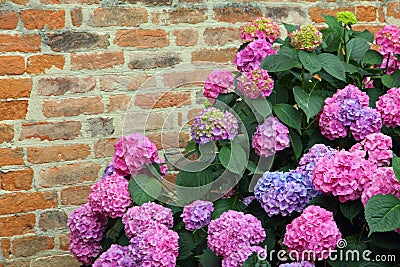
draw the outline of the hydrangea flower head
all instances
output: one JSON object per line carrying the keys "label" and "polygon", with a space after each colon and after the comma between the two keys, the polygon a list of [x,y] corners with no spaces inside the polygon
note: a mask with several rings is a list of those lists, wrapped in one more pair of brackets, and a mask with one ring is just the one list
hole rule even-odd
{"label": "hydrangea flower head", "polygon": [[128,187],[129,182],[123,177],[115,174],[114,175],[108,176],[105,179],[97,181],[92,187],[88,198],[89,204],[92,208],[94,212],[98,212],[103,213],[108,216],[112,218],[122,217],[126,211],[129,206],[131,206],[132,202]]}
{"label": "hydrangea flower head", "polygon": [[108,176],[116,173],[114,167],[112,163],[111,163],[105,168],[104,173],[101,179],[105,179]]}
{"label": "hydrangea flower head", "polygon": [[204,83],[204,96],[210,98],[215,99],[221,94],[225,94],[233,90],[234,88],[234,78],[233,74],[229,71],[221,70],[214,70],[206,79]]}
{"label": "hydrangea flower head", "polygon": [[312,262],[306,261],[300,261],[302,262],[297,262],[281,264],[280,263],[279,267],[315,267],[315,266]]}
{"label": "hydrangea flower head", "polygon": [[136,249],[132,246],[123,246],[116,244],[112,244],[108,250],[101,254],[99,258],[94,262],[93,267],[116,266],[120,267],[124,267],[141,266],[141,257],[140,252],[136,251]]}
{"label": "hydrangea flower head", "polygon": [[90,266],[96,259],[101,252],[102,248],[101,250],[100,242],[96,241],[92,241],[86,242],[81,239],[71,238],[70,241],[69,246],[69,250],[76,260],[85,265]]}
{"label": "hydrangea flower head", "polygon": [[186,230],[190,231],[194,231],[195,229],[199,229],[204,226],[209,224],[211,220],[211,214],[214,210],[213,203],[208,201],[196,200],[191,204],[184,207],[183,212],[181,215],[183,221],[185,225]]}
{"label": "hydrangea flower head", "polygon": [[290,146],[289,132],[288,128],[284,125],[275,117],[269,116],[264,122],[264,123],[258,126],[252,138],[252,145],[256,153],[261,156],[268,157],[274,155],[276,151],[280,151]]}
{"label": "hydrangea flower head", "polygon": [[321,32],[317,30],[317,29],[314,25],[310,24],[299,27],[296,31],[294,31],[289,34],[291,40],[291,44],[295,49],[300,50],[304,50],[308,52],[311,52],[315,50],[321,44],[323,40],[322,37],[323,37]]}
{"label": "hydrangea flower head", "polygon": [[306,205],[308,204],[309,200],[317,194],[309,177],[293,171],[291,172],[266,172],[258,181],[254,189],[254,195],[268,215],[271,217],[279,214],[283,216],[287,216],[294,212],[294,211],[301,212]]}
{"label": "hydrangea flower head", "polygon": [[286,232],[284,236],[283,244],[287,246],[289,253],[299,260],[313,260],[306,257],[311,253],[301,253],[304,251],[313,251],[317,259],[326,259],[330,256],[327,252],[335,249],[338,241],[341,239],[341,234],[333,217],[333,213],[318,206],[311,205],[304,209],[300,216],[294,219],[291,223],[286,226]]}
{"label": "hydrangea flower head", "polygon": [[272,47],[271,43],[263,39],[258,39],[248,44],[243,50],[242,50],[237,53],[234,63],[237,67],[240,72],[247,72],[255,69],[259,69],[262,61],[266,56],[270,55],[277,54],[277,51]]}
{"label": "hydrangea flower head", "polygon": [[149,202],[139,206],[133,206],[123,215],[122,219],[127,237],[132,238],[144,232],[150,228],[154,223],[166,225],[165,226],[170,229],[173,225],[173,218],[172,211],[169,209],[153,202]]}
{"label": "hydrangea flower head", "polygon": [[372,162],[378,166],[382,166],[389,165],[391,161],[393,154],[392,149],[392,140],[390,136],[385,135],[381,133],[372,133],[374,134],[366,135],[365,139],[353,146],[350,151],[354,151],[355,149],[362,150],[366,151],[368,160]]}
{"label": "hydrangea flower head", "polygon": [[225,139],[232,140],[234,139],[238,132],[238,122],[234,115],[227,111],[224,112],[214,107],[210,107],[201,111],[195,119],[191,128],[191,135],[193,139],[196,143],[203,144],[207,143],[213,140],[217,141]]}
{"label": "hydrangea flower head", "polygon": [[337,13],[337,17],[338,21],[346,25],[352,25],[357,23],[358,22],[357,18],[354,13],[353,13],[349,11],[342,11]]}
{"label": "hydrangea flower head", "polygon": [[381,115],[383,123],[387,126],[397,127],[400,126],[400,88],[391,88],[391,89],[387,91],[387,93],[380,97],[378,101],[376,103],[376,109]]}
{"label": "hydrangea flower head", "polygon": [[376,33],[376,44],[380,46],[380,48],[379,52],[383,55],[387,55],[392,53],[399,54],[400,54],[400,27],[397,27],[393,25],[386,25]]}
{"label": "hydrangea flower head", "polygon": [[363,108],[361,112],[361,116],[350,125],[350,130],[354,138],[354,139],[358,141],[363,139],[368,135],[374,133],[378,133],[381,131],[382,125],[382,121],[380,113],[374,109],[369,107],[365,108]]}
{"label": "hydrangea flower head", "polygon": [[273,43],[280,35],[280,30],[278,26],[271,18],[261,17],[260,17],[244,25],[241,30],[241,38],[246,41],[252,41],[255,39],[267,39],[268,42]]}
{"label": "hydrangea flower head", "polygon": [[274,81],[269,75],[267,70],[261,69],[256,69],[251,71],[243,73],[241,77],[238,80],[238,90],[244,94],[247,97],[251,99],[256,99],[260,96],[264,98],[268,97],[272,92],[274,85]]}
{"label": "hydrangea flower head", "polygon": [[337,138],[344,137],[346,137],[348,131],[346,127],[339,119],[339,113],[338,115],[339,105],[336,103],[329,103],[324,106],[321,113],[319,115],[319,125],[321,132],[322,135],[328,139],[333,140]]}
{"label": "hydrangea flower head", "polygon": [[337,150],[323,144],[316,144],[308,150],[308,152],[303,155],[299,162],[299,165],[295,172],[301,173],[306,176],[310,179],[312,178],[312,173],[315,167],[315,165],[325,157],[331,158],[331,157],[337,153]]}

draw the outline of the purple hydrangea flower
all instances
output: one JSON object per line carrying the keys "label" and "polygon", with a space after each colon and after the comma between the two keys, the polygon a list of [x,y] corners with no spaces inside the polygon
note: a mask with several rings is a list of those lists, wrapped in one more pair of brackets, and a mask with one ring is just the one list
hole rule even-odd
{"label": "purple hydrangea flower", "polygon": [[266,56],[276,54],[278,53],[276,51],[269,42],[264,39],[259,39],[254,41],[249,44],[242,50],[237,53],[234,63],[237,67],[240,72],[247,72],[252,70],[259,69],[262,61]]}
{"label": "purple hydrangea flower", "polygon": [[92,241],[86,242],[81,239],[77,238],[70,238],[69,249],[69,250],[76,260],[86,265],[90,266],[95,260],[101,252],[101,248],[100,243],[99,241]]}
{"label": "purple hydrangea flower", "polygon": [[199,229],[204,226],[209,224],[209,223],[211,219],[211,214],[214,210],[213,203],[208,201],[196,200],[191,204],[184,207],[183,212],[181,216],[185,225],[186,230],[190,231],[194,231],[195,229]]}
{"label": "purple hydrangea flower", "polygon": [[315,267],[315,266],[312,262],[306,261],[300,261],[302,262],[297,262],[281,264],[280,263],[279,267]]}
{"label": "purple hydrangea flower", "polygon": [[381,131],[382,125],[382,121],[380,113],[374,109],[367,107],[362,109],[361,115],[358,119],[353,122],[350,127],[350,130],[355,140],[360,140],[364,139],[367,135],[374,133],[378,133]]}
{"label": "purple hydrangea flower", "polygon": [[110,248],[106,251],[94,262],[93,267],[100,267],[111,266],[126,267],[141,266],[141,253],[133,246],[123,246],[116,244],[112,244]]}
{"label": "purple hydrangea flower", "polygon": [[233,74],[229,71],[221,70],[215,70],[207,77],[205,82],[204,83],[204,96],[210,98],[216,99],[220,94],[225,94],[234,89],[234,78]]}
{"label": "purple hydrangea flower", "polygon": [[115,174],[115,170],[113,164],[111,163],[105,168],[104,173],[101,179],[103,180],[104,179],[108,176],[113,175],[111,174]]}

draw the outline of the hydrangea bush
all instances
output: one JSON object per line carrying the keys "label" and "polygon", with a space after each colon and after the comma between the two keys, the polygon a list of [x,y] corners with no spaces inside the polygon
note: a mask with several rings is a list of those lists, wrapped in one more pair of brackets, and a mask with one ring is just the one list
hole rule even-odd
{"label": "hydrangea bush", "polygon": [[[170,162],[165,162],[159,154],[155,145],[143,133],[135,133],[124,136],[115,144],[115,153],[102,178],[92,186],[87,203],[71,212],[68,222],[70,233],[70,251],[83,266],[188,267],[323,266],[394,266],[394,262],[381,262],[377,265],[360,256],[366,251],[372,261],[376,255],[393,255],[400,260],[400,157],[400,57],[400,27],[388,25],[382,28],[375,36],[367,30],[360,32],[351,28],[358,21],[353,13],[345,11],[333,16],[324,16],[327,26],[319,30],[313,25],[284,25],[288,36],[282,40],[280,27],[270,18],[258,18],[244,25],[241,32],[243,43],[233,61],[238,71],[217,70],[212,72],[204,83],[204,96],[208,99],[203,110],[191,122],[191,138],[185,149],[185,163],[181,165],[174,185],[168,184],[164,178]],[[348,259],[349,252],[360,257]]]}

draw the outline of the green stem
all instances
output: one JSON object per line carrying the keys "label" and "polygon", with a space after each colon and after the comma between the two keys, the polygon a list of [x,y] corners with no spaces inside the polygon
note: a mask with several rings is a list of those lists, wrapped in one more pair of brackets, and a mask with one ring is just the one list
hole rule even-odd
{"label": "green stem", "polygon": [[346,61],[346,63],[349,63],[349,58],[347,58],[346,47],[347,42],[346,37],[346,27],[344,27],[344,34],[343,39],[344,47],[343,51],[344,53],[344,57]]}

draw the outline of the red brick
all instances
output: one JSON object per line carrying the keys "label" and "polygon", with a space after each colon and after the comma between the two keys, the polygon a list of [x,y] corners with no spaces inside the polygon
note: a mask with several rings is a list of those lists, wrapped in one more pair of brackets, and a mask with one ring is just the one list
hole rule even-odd
{"label": "red brick", "polygon": [[0,34],[0,52],[38,52],[40,51],[41,39],[40,35],[36,34],[13,35],[11,34]]}
{"label": "red brick", "polygon": [[80,205],[86,203],[88,200],[88,196],[90,192],[91,187],[89,186],[73,186],[75,187],[71,187],[63,188],[61,192],[61,204],[64,205]]}
{"label": "red brick", "polygon": [[[11,244],[10,240],[5,238],[1,238],[0,241],[0,250],[2,254],[3,257],[7,259],[10,256],[11,252]],[[1,264],[0,264],[1,267],[5,266]]]}
{"label": "red brick", "polygon": [[129,106],[129,104],[131,100],[131,96],[127,95],[114,95],[110,96],[110,102],[108,106],[108,112],[119,111],[125,111]]}
{"label": "red brick", "polygon": [[400,3],[398,2],[390,2],[388,3],[387,4],[387,16],[390,16],[395,18],[398,19],[400,18]]}
{"label": "red brick", "polygon": [[99,69],[110,68],[124,64],[124,56],[123,52],[101,52],[103,53],[80,54],[71,54],[71,69],[75,70],[88,69]]}
{"label": "red brick", "polygon": [[209,49],[203,48],[205,49],[200,49],[193,52],[192,53],[192,62],[202,62],[200,61],[209,62],[225,63],[229,63],[233,62],[237,52],[237,48],[216,49]]}
{"label": "red brick", "polygon": [[132,29],[128,30],[118,30],[115,38],[113,42],[119,46],[124,47],[150,48],[158,48],[165,47],[169,45],[169,35],[166,31],[162,30],[145,30]]}
{"label": "red brick", "polygon": [[51,267],[56,267],[60,266],[65,267],[78,267],[83,266],[71,255],[66,255],[68,254],[64,255],[58,255],[46,256],[38,258],[33,259],[31,263],[30,267],[44,267],[42,266]]}
{"label": "red brick", "polygon": [[29,97],[31,92],[32,86],[32,79],[25,78],[27,79],[0,79],[0,98],[4,99],[11,98],[20,98]]}
{"label": "red brick", "polygon": [[250,6],[243,6],[239,7],[220,7],[214,8],[214,19],[221,22],[247,22],[252,20],[258,17],[262,16],[262,11],[258,8]]}
{"label": "red brick", "polygon": [[46,4],[86,4],[90,5],[94,4],[98,4],[102,1],[100,0],[40,0],[41,3]]}
{"label": "red brick", "polygon": [[25,62],[23,57],[21,56],[0,56],[0,76],[5,75],[16,75],[23,74],[25,71]]}
{"label": "red brick", "polygon": [[190,92],[185,91],[181,92],[169,92],[161,93],[139,94],[135,95],[135,106],[140,107],[146,109],[159,108],[176,107],[184,105],[188,105],[191,104],[190,96]]}
{"label": "red brick", "polygon": [[82,7],[80,7],[73,9],[70,13],[71,17],[72,25],[78,27],[82,25]]}
{"label": "red brick", "polygon": [[176,71],[167,73],[163,75],[163,85],[167,87],[174,88],[193,86],[200,86],[205,83],[204,82],[211,72],[213,70],[200,69],[202,70],[188,71],[184,71],[180,72]]}
{"label": "red brick", "polygon": [[14,129],[12,125],[2,124],[0,124],[0,144],[4,142],[10,142],[14,137]]}
{"label": "red brick", "polygon": [[96,77],[71,77],[65,76],[67,77],[43,78],[40,79],[38,85],[38,94],[40,95],[49,96],[53,95],[54,96],[64,95],[66,93],[84,93],[89,92],[94,90],[96,85]]}
{"label": "red brick", "polygon": [[0,167],[2,166],[15,165],[19,165],[24,164],[23,157],[23,152],[22,148],[14,148],[16,149],[8,148],[0,148]]}
{"label": "red brick", "polygon": [[104,105],[101,101],[100,95],[95,97],[89,97],[75,98],[59,100],[48,100],[44,101],[43,106],[43,113],[45,117],[75,116],[82,114],[98,114],[104,111]]}
{"label": "red brick", "polygon": [[38,179],[38,186],[46,188],[63,185],[71,185],[83,182],[90,181],[96,181],[99,177],[99,173],[101,166],[98,164],[88,162],[86,163],[77,163],[73,164],[61,165],[54,167],[46,168],[40,171]]}
{"label": "red brick", "polygon": [[114,155],[114,145],[117,141],[119,139],[112,138],[110,139],[100,139],[95,143],[94,148],[95,152],[95,156],[96,158],[111,157]]}
{"label": "red brick", "polygon": [[13,214],[15,213],[32,211],[40,209],[52,208],[57,206],[57,194],[54,190],[50,192],[45,192],[23,193],[20,192],[16,193],[4,194],[0,195],[0,214]]}
{"label": "red brick", "polygon": [[111,8],[97,8],[94,12],[93,16],[89,22],[91,26],[98,27],[121,26],[127,26],[136,27],[148,21],[148,14],[146,9],[142,8],[127,8],[113,7]]}
{"label": "red brick", "polygon": [[190,138],[189,134],[181,132],[179,132],[171,130],[167,130],[167,131],[164,130],[160,133],[152,133],[148,134],[149,139],[156,145],[157,149],[161,150],[162,149],[181,148],[185,147]]}
{"label": "red brick", "polygon": [[29,236],[27,237],[23,237],[16,239],[15,238],[12,242],[12,254],[16,257],[25,257],[34,255],[40,252],[53,249],[55,244],[54,243],[54,238],[52,237],[40,236]]}
{"label": "red brick", "polygon": [[381,28],[382,30],[382,26],[367,25],[363,25],[359,24],[360,25],[353,25],[352,28],[353,30],[360,31],[368,30],[376,36],[376,34]]}
{"label": "red brick", "polygon": [[378,8],[378,18],[379,22],[383,23],[386,22],[385,12],[384,10],[384,6],[383,8],[382,6]]}
{"label": "red brick", "polygon": [[203,36],[206,43],[206,44],[211,45],[220,45],[222,46],[228,43],[231,43],[236,41],[241,40],[240,35],[240,29],[236,28],[221,27],[217,28],[207,28],[204,32]]}
{"label": "red brick", "polygon": [[309,15],[312,21],[319,23],[321,22],[325,22],[324,17],[323,19],[322,14],[336,16],[337,12],[348,11],[355,13],[355,7],[349,7],[331,8],[311,7],[309,10]]}
{"label": "red brick", "polygon": [[65,58],[61,55],[36,55],[29,57],[27,61],[27,73],[34,74],[40,74],[45,73],[46,70],[55,67],[59,69],[64,69],[65,62]]}
{"label": "red brick", "polygon": [[9,0],[12,2],[19,5],[25,5],[30,1],[28,0]]}
{"label": "red brick", "polygon": [[31,29],[29,30],[38,29],[44,29],[46,26],[50,29],[60,29],[64,27],[65,23],[65,10],[41,10],[30,9],[26,10],[22,10],[20,13],[20,19],[26,29]]}
{"label": "red brick", "polygon": [[179,8],[175,10],[171,10],[160,12],[152,12],[152,22],[155,24],[165,25],[185,23],[192,24],[196,24],[206,21],[207,17],[204,9],[188,8]]}
{"label": "red brick", "polygon": [[2,237],[9,236],[20,235],[34,232],[34,227],[36,222],[36,218],[35,214],[28,214],[24,215],[16,215],[4,217],[0,218],[0,236],[4,236]]}
{"label": "red brick", "polygon": [[32,189],[32,183],[34,175],[34,173],[32,169],[23,169],[25,170],[20,170],[5,172],[0,172],[0,189],[3,190],[10,191],[27,190]]}
{"label": "red brick", "polygon": [[11,30],[16,28],[18,23],[18,13],[10,11],[8,11],[2,10],[4,11],[0,11],[0,29],[7,30]]}
{"label": "red brick", "polygon": [[[59,241],[60,247],[59,245],[60,250],[67,251],[69,250],[69,235],[67,234],[63,234],[59,236]],[[59,265],[57,266],[61,266],[63,265]]]}
{"label": "red brick", "polygon": [[356,15],[359,21],[371,22],[376,21],[377,15],[377,9],[373,6],[357,6],[356,9]]}
{"label": "red brick", "polygon": [[81,127],[81,123],[76,121],[66,121],[62,122],[58,122],[52,123],[46,122],[26,123],[22,124],[21,136],[19,140],[21,140],[33,138],[37,138],[41,140],[70,140],[74,139],[80,135]]}
{"label": "red brick", "polygon": [[27,111],[28,105],[28,101],[26,100],[15,100],[11,101],[0,101],[0,121],[3,120],[10,120],[25,119]]}
{"label": "red brick", "polygon": [[27,158],[28,162],[35,164],[54,162],[66,161],[79,159],[83,159],[90,155],[90,149],[89,145],[81,144],[72,144],[68,145],[49,146],[43,147],[29,147],[27,150]]}
{"label": "red brick", "polygon": [[180,46],[184,46],[188,47],[189,46],[193,46],[197,44],[198,40],[198,31],[195,29],[184,29],[182,30],[175,30],[174,33],[176,39],[175,40],[176,45]]}

